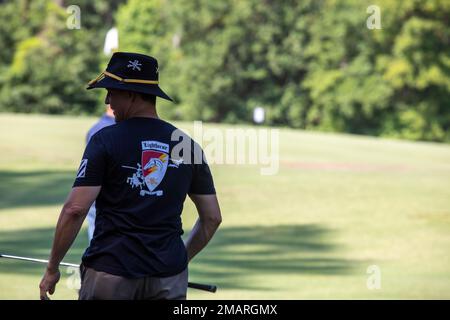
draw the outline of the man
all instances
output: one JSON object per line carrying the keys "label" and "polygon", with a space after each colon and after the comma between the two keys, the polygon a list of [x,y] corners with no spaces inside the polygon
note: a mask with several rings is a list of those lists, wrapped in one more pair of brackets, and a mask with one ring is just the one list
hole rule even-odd
{"label": "man", "polygon": [[[82,259],[82,280],[79,299],[185,299],[188,279],[187,264],[210,240],[221,222],[221,215],[210,171],[202,152],[199,160],[197,143],[191,151],[183,148],[179,156],[174,150],[179,150],[179,141],[173,141],[172,136],[181,136],[175,127],[158,118],[155,106],[157,96],[165,99],[173,100],[158,87],[158,65],[156,59],[140,54],[117,52],[112,57],[105,72],[89,83],[89,88],[106,88],[108,92],[106,99],[114,112],[117,124],[104,128],[94,135],[87,146],[73,187],[62,209],[56,228],[54,240],[47,269],[40,284],[40,299],[48,299],[47,293],[53,294],[60,275],[58,267],[74,240],[92,203],[96,200],[97,213],[94,236]],[[185,244],[182,240],[181,214],[186,194],[190,197],[196,206],[199,216]]]}
{"label": "man", "polygon": [[[115,120],[113,111],[108,103],[105,112],[102,116],[89,130],[86,136],[86,144],[88,144],[93,135],[105,127],[115,124]],[[92,239],[95,228],[95,218],[96,216],[95,201],[88,211],[87,219],[88,223],[88,237],[89,243]]]}

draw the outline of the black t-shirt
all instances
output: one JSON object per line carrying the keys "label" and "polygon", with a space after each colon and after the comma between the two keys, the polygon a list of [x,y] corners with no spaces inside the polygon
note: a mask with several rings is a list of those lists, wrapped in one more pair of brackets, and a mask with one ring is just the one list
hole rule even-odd
{"label": "black t-shirt", "polygon": [[187,253],[181,237],[183,233],[181,219],[183,205],[187,194],[216,194],[209,166],[204,160],[203,151],[185,134],[172,125],[160,119],[148,118],[131,118],[101,130],[92,137],[84,153],[74,186],[103,186],[96,200],[96,219],[94,236],[82,259],[83,264],[96,270],[130,278],[153,276],[164,277],[174,275],[184,270],[187,265]]}

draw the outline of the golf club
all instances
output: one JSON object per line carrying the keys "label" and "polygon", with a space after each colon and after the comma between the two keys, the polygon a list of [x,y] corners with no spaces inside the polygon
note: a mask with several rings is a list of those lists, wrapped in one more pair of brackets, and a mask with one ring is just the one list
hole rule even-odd
{"label": "golf club", "polygon": [[[48,260],[30,258],[28,257],[15,256],[11,255],[0,254],[0,258],[4,258],[9,259],[25,261],[37,263],[46,264],[48,263]],[[196,283],[188,282],[188,287],[194,289],[202,290],[214,293],[217,291],[217,286],[213,285],[209,285]],[[59,264],[62,266],[79,268],[79,265],[70,263],[62,262]]]}

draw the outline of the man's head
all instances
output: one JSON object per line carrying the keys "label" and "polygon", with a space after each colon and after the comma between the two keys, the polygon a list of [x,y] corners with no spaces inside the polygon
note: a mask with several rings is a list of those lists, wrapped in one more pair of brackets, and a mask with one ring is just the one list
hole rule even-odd
{"label": "man's head", "polygon": [[88,89],[99,88],[106,88],[108,92],[105,102],[110,104],[115,113],[116,121],[121,121],[129,118],[132,114],[137,115],[135,113],[152,111],[156,114],[155,108],[156,96],[172,101],[172,100],[159,86],[159,69],[157,60],[149,56],[135,53],[117,52],[113,54],[106,69],[95,79],[89,83]]}
{"label": "man's head", "polygon": [[140,93],[131,91],[112,89],[107,89],[107,94],[105,99],[105,103],[110,105],[111,109],[113,110],[116,122],[122,121],[138,115],[149,114],[156,115],[156,96],[153,95]]}

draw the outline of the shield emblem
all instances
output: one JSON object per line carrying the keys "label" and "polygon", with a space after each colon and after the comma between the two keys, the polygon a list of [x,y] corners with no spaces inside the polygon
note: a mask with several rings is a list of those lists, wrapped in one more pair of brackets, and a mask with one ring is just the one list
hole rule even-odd
{"label": "shield emblem", "polygon": [[169,156],[163,152],[152,150],[146,150],[142,152],[142,167],[144,180],[150,192],[152,192],[160,183],[164,177],[167,169]]}

